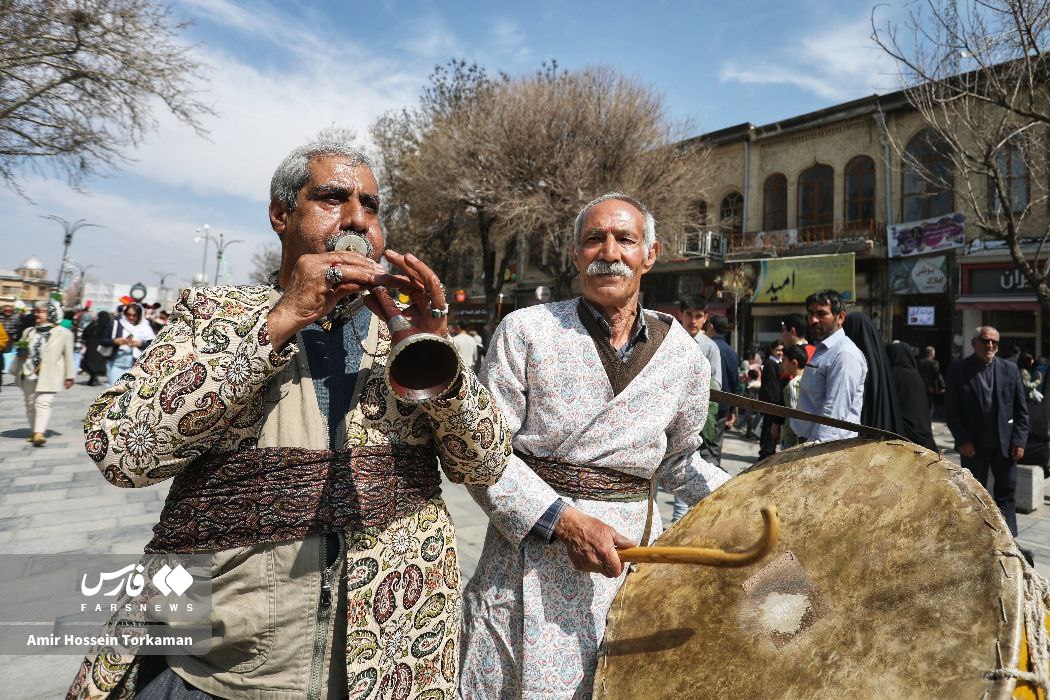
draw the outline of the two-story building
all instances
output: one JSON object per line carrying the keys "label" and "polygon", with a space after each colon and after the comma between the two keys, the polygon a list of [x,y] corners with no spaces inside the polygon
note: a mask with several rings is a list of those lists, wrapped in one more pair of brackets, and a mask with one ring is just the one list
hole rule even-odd
{"label": "two-story building", "polygon": [[30,257],[14,270],[0,269],[0,304],[11,303],[20,300],[30,306],[49,299],[56,286],[55,282],[47,279],[47,272],[40,260],[35,257]]}
{"label": "two-story building", "polygon": [[[692,291],[704,291],[734,322],[734,340],[741,349],[770,342],[779,336],[781,315],[804,311],[803,299],[817,289],[836,288],[856,308],[870,315],[886,340],[898,339],[918,347],[933,345],[942,359],[969,351],[968,336],[980,323],[999,325],[1004,337],[1037,354],[1046,352],[1047,325],[1032,294],[1001,242],[982,240],[958,188],[965,185],[984,189],[987,183],[964,183],[953,171],[946,149],[900,92],[867,97],[762,126],[745,123],[691,139],[707,148],[708,196],[698,203],[698,231],[677,258],[666,255],[643,283],[646,306],[658,308],[673,304],[679,295]],[[1008,174],[1019,206],[1027,206],[1028,174],[1016,166]],[[937,185],[911,163],[920,163],[924,172],[939,174]],[[1031,218],[1029,226],[1045,225],[1045,216]]]}
{"label": "two-story building", "polygon": [[[985,192],[986,182],[968,182],[954,172],[946,147],[910,105],[904,92],[870,96],[761,126],[745,123],[694,137],[680,145],[703,154],[696,166],[704,169],[706,189],[696,197],[696,223],[682,232],[659,232],[664,243],[660,261],[641,282],[644,306],[676,313],[678,299],[693,292],[706,295],[712,311],[730,317],[734,344],[742,350],[776,340],[783,314],[804,311],[804,297],[822,288],[836,288],[852,306],[869,314],[887,341],[897,339],[918,347],[933,345],[942,359],[969,353],[968,337],[978,324],[999,326],[1006,344],[1015,342],[1036,355],[1049,353],[1050,325],[1002,243],[981,238],[962,193],[963,186]],[[508,272],[504,311],[544,300],[544,278],[523,235],[517,261]],[[1027,206],[1030,193],[1027,171],[1012,160],[1007,174],[1018,206]],[[484,316],[475,290],[468,290],[466,311]],[[1045,227],[1050,211],[1028,217],[1028,227]],[[936,185],[919,171],[938,174]]]}

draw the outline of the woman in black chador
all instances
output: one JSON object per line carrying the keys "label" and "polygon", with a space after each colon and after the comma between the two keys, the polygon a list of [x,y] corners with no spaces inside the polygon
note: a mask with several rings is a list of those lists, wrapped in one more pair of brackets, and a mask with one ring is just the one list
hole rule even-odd
{"label": "woman in black chador", "polygon": [[898,410],[901,420],[902,435],[912,441],[924,447],[936,451],[937,447],[933,437],[926,386],[919,372],[913,349],[907,343],[897,342],[885,346],[890,363],[890,369],[898,401]]}
{"label": "woman in black chador", "polygon": [[[112,335],[112,315],[106,311],[100,311],[95,319],[88,324],[83,331],[81,339],[84,346],[84,352],[81,362],[81,369],[89,375],[88,386],[98,386],[98,377],[107,375],[107,367],[108,357],[101,354],[99,344],[102,339],[109,339]],[[108,350],[112,352],[111,346]]]}
{"label": "woman in black chador", "polygon": [[852,312],[847,315],[843,325],[844,332],[855,344],[865,357],[868,367],[865,383],[861,421],[863,425],[901,434],[900,406],[890,372],[890,367],[883,340],[870,318],[862,312]]}

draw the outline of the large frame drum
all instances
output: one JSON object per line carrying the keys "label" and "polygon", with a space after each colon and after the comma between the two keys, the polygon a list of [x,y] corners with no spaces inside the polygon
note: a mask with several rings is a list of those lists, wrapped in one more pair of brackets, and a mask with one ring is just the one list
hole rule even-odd
{"label": "large frame drum", "polygon": [[[1026,586],[1046,584],[1026,567],[993,500],[968,472],[911,442],[856,439],[791,449],[768,458],[714,492],[657,541],[658,545],[743,547],[756,540],[761,527],[760,505],[775,504],[780,518],[780,540],[770,556],[749,568],[735,569],[659,564],[635,564],[610,609],[594,687],[594,698],[737,698],[888,697],[1003,698],[1014,694],[1017,670],[1028,671],[1025,637]],[[1027,683],[1020,683],[1017,696],[1035,697]]]}

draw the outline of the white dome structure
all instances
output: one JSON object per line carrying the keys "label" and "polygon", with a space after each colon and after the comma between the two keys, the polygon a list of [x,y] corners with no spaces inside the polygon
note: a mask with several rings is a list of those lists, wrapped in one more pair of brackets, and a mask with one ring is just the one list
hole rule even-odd
{"label": "white dome structure", "polygon": [[24,261],[19,269],[38,270],[44,269],[42,263],[38,258],[31,256]]}

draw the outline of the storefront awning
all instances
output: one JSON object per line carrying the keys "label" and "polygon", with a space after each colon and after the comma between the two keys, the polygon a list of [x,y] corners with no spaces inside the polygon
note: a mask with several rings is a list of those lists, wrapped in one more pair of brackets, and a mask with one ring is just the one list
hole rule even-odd
{"label": "storefront awning", "polygon": [[956,310],[970,309],[975,310],[1006,310],[1035,311],[1039,310],[1039,304],[1035,297],[1027,295],[1021,296],[983,295],[961,295],[956,301],[955,306]]}

